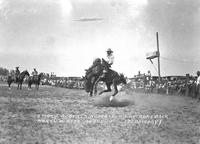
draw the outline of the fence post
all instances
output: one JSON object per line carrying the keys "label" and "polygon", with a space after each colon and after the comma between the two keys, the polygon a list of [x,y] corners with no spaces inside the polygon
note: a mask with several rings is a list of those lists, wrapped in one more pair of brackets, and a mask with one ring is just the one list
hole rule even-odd
{"label": "fence post", "polygon": [[186,79],[185,83],[186,87],[185,96],[189,96],[189,84],[188,86],[189,80],[189,74],[186,74]]}

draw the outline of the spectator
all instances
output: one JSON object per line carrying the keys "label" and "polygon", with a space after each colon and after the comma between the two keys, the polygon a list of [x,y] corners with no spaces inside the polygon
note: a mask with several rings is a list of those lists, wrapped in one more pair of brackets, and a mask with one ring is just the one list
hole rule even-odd
{"label": "spectator", "polygon": [[151,77],[151,74],[150,69],[147,74],[147,81],[150,81]]}
{"label": "spectator", "polygon": [[197,75],[196,88],[196,93],[198,100],[199,102],[200,100],[199,92],[200,84],[200,71],[197,71]]}

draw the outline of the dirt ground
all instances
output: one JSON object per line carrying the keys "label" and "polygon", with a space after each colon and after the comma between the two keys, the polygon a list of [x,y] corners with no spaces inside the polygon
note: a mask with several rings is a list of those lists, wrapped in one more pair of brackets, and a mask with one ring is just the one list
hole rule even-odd
{"label": "dirt ground", "polygon": [[131,92],[130,90],[119,92],[119,93],[111,104],[108,99],[111,93],[104,94],[100,96],[89,97],[85,91],[43,86],[39,91],[31,90],[29,92],[25,86],[22,91],[16,90],[16,86],[9,90],[6,86],[1,84],[0,89],[0,144],[72,144],[126,144],[176,144],[200,144],[200,103],[195,99],[189,97],[152,94],[144,94]]}

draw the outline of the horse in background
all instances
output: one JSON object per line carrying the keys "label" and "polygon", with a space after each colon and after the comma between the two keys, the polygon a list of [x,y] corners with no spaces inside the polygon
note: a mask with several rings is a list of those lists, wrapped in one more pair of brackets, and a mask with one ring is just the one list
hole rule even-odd
{"label": "horse in background", "polygon": [[15,83],[19,84],[18,85],[17,89],[19,89],[21,90],[22,88],[22,84],[24,80],[25,76],[30,76],[30,75],[27,70],[25,70],[18,75],[19,76],[14,76],[10,75],[8,76],[7,81],[9,89],[11,89],[11,83],[15,82]]}
{"label": "horse in background", "polygon": [[30,90],[31,89],[31,85],[34,84],[35,84],[35,89],[38,90],[39,90],[39,86],[41,81],[41,79],[44,74],[42,73],[38,74],[40,75],[30,76],[29,75],[28,82],[28,89]]}

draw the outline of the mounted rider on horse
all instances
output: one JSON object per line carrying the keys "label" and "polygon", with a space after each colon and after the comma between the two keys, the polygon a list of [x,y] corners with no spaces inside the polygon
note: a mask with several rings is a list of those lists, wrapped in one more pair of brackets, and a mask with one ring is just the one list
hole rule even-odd
{"label": "mounted rider on horse", "polygon": [[44,74],[41,72],[42,73],[37,73],[39,72],[35,69],[37,68],[32,69],[34,70],[32,73],[32,77],[31,75],[28,79],[28,89],[30,90],[31,89],[31,85],[34,84],[35,84],[35,87],[37,91],[39,88],[39,84],[40,86],[41,79]]}
{"label": "mounted rider on horse", "polygon": [[110,92],[111,90],[111,85],[113,85],[114,91],[110,98],[110,101],[112,101],[114,97],[118,92],[117,85],[121,84],[126,84],[126,79],[123,74],[120,74],[110,68],[114,61],[113,51],[109,48],[107,51],[107,56],[106,60],[102,59],[102,60],[98,58],[94,61],[92,66],[87,70],[86,69],[85,84],[85,88],[86,92],[90,92],[90,96],[92,96],[94,90],[95,95],[97,92],[97,86],[100,81],[103,81],[106,85],[107,89],[104,90],[99,93],[99,95],[100,95],[105,92]]}
{"label": "mounted rider on horse", "polygon": [[18,78],[19,80],[20,71],[18,66],[17,65],[15,72],[15,76],[16,82]]}
{"label": "mounted rider on horse", "polygon": [[18,84],[17,89],[22,89],[22,84],[26,75],[27,76],[29,77],[30,76],[27,70],[25,70],[21,72],[19,71],[19,67],[16,67],[15,71],[13,70],[12,69],[8,75],[7,80],[7,81],[9,89],[12,87],[10,87],[12,82],[14,82]]}
{"label": "mounted rider on horse", "polygon": [[[114,61],[113,51],[109,48],[108,48],[106,52],[107,52],[107,58],[106,56],[107,59],[106,60],[107,64],[103,66],[104,70],[103,68],[103,75],[102,73],[101,77],[105,77],[106,74],[113,63]],[[89,77],[93,76],[92,73],[92,72],[95,73],[97,73],[93,71],[97,70],[94,68],[99,65],[101,65],[101,59],[98,58],[93,61],[93,65],[87,70],[86,71],[86,75],[89,75],[89,76]],[[89,74],[92,74],[90,75]]]}
{"label": "mounted rider on horse", "polygon": [[34,80],[38,75],[38,70],[37,72],[36,68],[34,68],[32,74]]}

